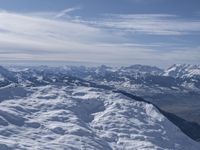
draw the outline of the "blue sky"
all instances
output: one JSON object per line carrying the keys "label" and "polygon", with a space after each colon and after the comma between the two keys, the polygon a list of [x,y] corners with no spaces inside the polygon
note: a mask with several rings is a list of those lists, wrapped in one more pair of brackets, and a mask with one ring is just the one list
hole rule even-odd
{"label": "blue sky", "polygon": [[156,65],[161,67],[165,67],[175,63],[183,63],[200,64],[200,0],[108,0],[31,0],[0,0],[0,63],[20,63],[63,64],[67,63],[82,64],[103,64],[119,66],[123,65],[142,64]]}

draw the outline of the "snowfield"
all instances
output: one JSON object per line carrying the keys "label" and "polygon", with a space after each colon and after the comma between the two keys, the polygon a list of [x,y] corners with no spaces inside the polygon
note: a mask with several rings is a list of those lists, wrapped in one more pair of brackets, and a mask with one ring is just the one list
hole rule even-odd
{"label": "snowfield", "polygon": [[51,85],[32,87],[26,87],[27,95],[25,96],[13,96],[9,99],[5,99],[0,102],[0,150],[57,150],[144,150],[200,150],[200,144],[192,140],[184,134],[173,124],[160,113],[153,105],[142,102],[135,101],[121,94],[115,93],[111,91],[74,84],[65,86],[61,85]]}

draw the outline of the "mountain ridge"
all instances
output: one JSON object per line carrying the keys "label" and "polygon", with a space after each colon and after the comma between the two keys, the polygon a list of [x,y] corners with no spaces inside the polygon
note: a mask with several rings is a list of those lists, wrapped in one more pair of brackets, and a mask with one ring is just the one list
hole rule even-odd
{"label": "mountain ridge", "polygon": [[195,142],[185,135],[156,109],[152,104],[141,101],[136,101],[120,93],[113,92],[111,88],[108,90],[99,85],[81,80],[75,79],[77,80],[68,80],[65,85],[57,84],[39,85],[31,87],[25,87],[32,92],[29,95],[15,99],[5,100],[0,103],[0,126],[4,126],[0,130],[0,135],[1,141],[0,148],[6,149],[68,149],[72,150],[77,149],[130,149],[173,149],[188,150],[186,149],[196,150],[200,147],[199,143]]}

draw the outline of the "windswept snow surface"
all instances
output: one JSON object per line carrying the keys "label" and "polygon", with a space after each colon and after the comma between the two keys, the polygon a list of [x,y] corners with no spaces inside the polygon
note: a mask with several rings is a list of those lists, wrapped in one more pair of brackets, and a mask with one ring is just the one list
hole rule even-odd
{"label": "windswept snow surface", "polygon": [[192,140],[184,134],[174,125],[169,121],[155,108],[152,105],[130,99],[120,94],[101,89],[76,85],[61,86],[57,85],[46,85],[48,86],[30,87],[27,90],[32,91],[30,95],[22,98],[16,99],[5,100],[0,103],[0,150],[7,150],[11,149],[16,150],[72,150],[141,150],[143,149],[148,150],[200,150],[200,144]]}

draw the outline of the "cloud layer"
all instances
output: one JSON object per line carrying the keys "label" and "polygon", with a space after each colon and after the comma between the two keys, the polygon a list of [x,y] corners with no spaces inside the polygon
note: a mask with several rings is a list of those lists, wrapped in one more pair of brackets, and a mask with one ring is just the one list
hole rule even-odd
{"label": "cloud layer", "polygon": [[160,64],[164,65],[169,63],[199,63],[200,57],[200,47],[173,47],[173,50],[168,51],[162,49],[165,44],[155,43],[147,44],[140,42],[138,43],[134,41],[134,35],[139,34],[143,35],[166,36],[179,36],[193,34],[199,34],[200,30],[200,21],[196,20],[189,21],[185,20],[177,19],[177,16],[161,14],[147,15],[106,15],[98,20],[87,20],[74,17],[62,18],[66,13],[76,10],[75,8],[71,8],[56,14],[52,13],[48,13],[50,17],[44,18],[44,15],[23,14],[1,11],[0,14],[0,61],[17,61],[21,60],[36,61],[63,61],[86,62],[104,64],[110,64],[123,65],[136,63],[149,64]]}

